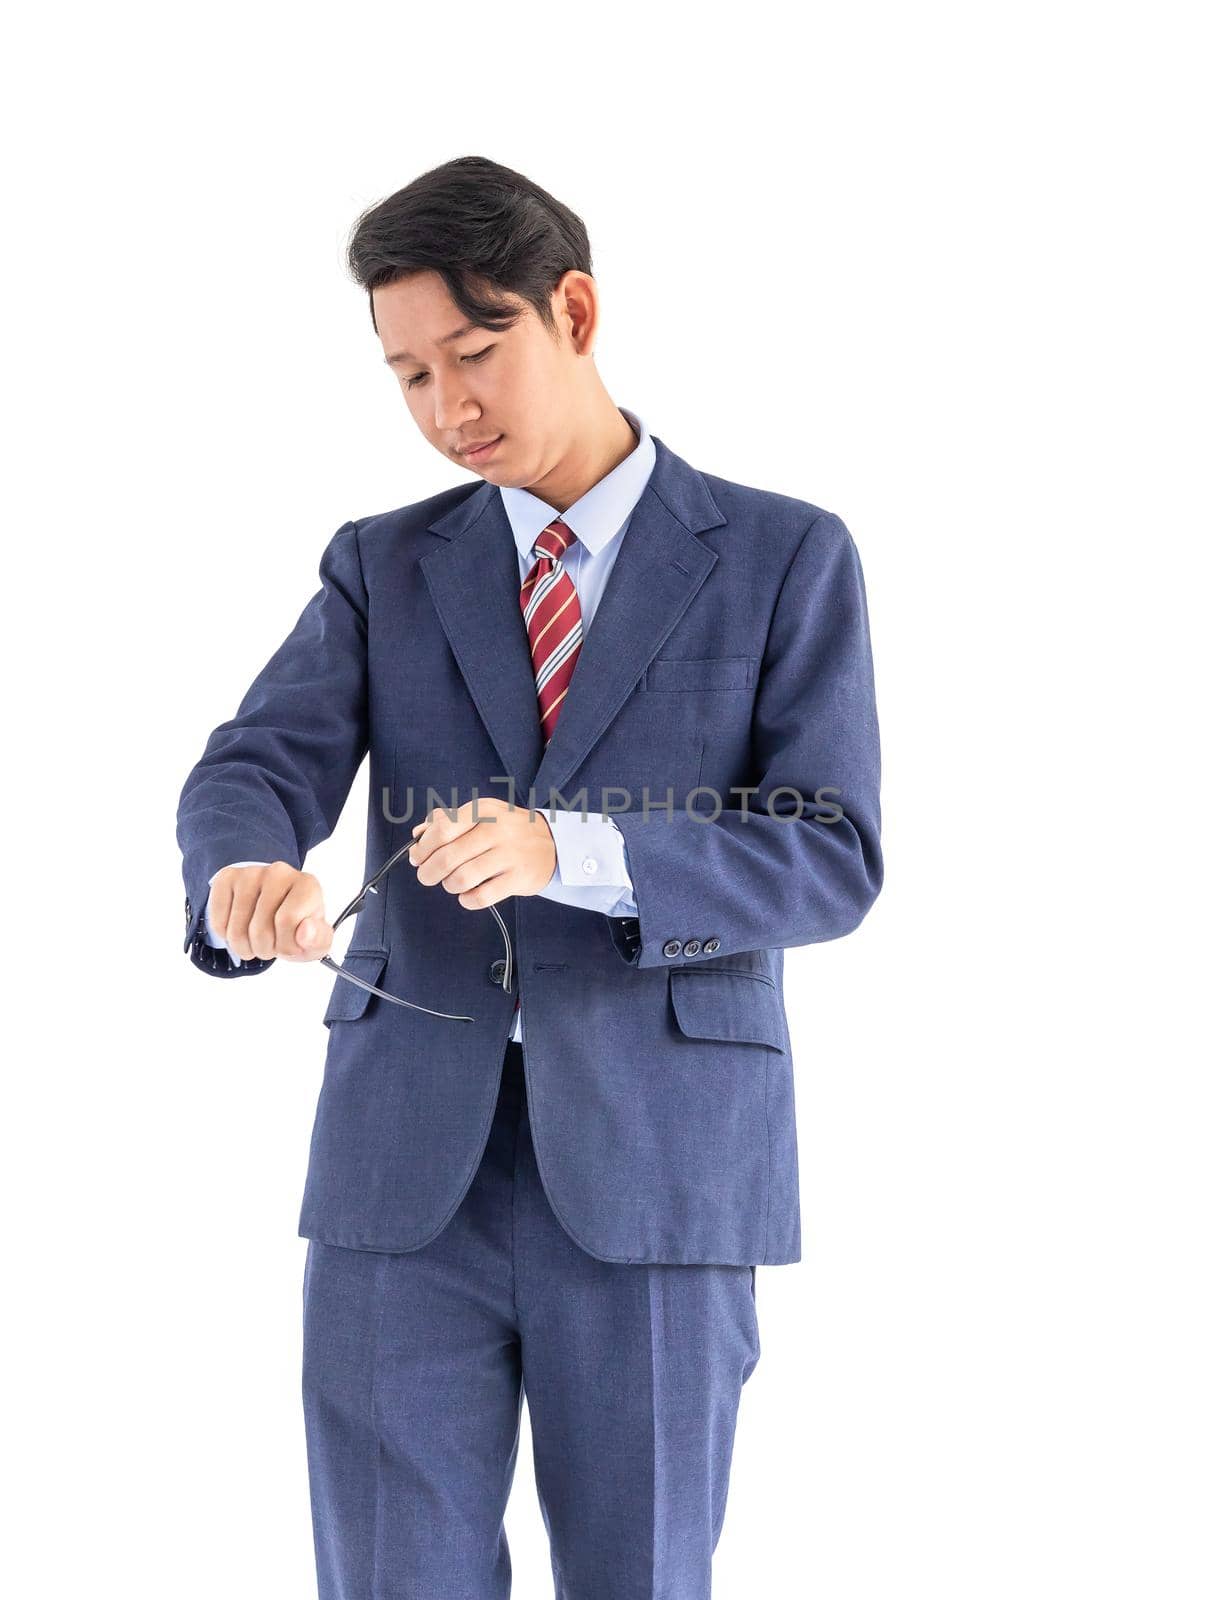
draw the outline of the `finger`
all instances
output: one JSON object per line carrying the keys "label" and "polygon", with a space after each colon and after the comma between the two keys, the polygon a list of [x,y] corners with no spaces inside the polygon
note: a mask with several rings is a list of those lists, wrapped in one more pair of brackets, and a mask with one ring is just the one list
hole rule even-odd
{"label": "finger", "polygon": [[426,860],[446,842],[447,836],[443,830],[443,819],[437,814],[432,814],[416,832],[416,836],[407,853],[407,860],[416,867]]}
{"label": "finger", "polygon": [[458,895],[475,889],[486,880],[512,868],[516,863],[512,854],[504,846],[485,850],[459,864],[441,880],[444,888],[450,893]]}
{"label": "finger", "polygon": [[475,802],[467,802],[456,808],[454,814],[438,808],[431,813],[424,823],[414,827],[415,842],[408,854],[413,864],[418,865],[438,849],[476,828],[480,822],[488,820],[488,813],[502,807],[504,803],[495,799],[482,798]]}
{"label": "finger", "polygon": [[445,842],[446,836],[443,831],[443,822],[446,820],[441,813],[434,813],[413,828],[414,839],[410,849],[407,853],[407,858],[412,864],[417,865],[427,858],[433,851]]}
{"label": "finger", "polygon": [[419,883],[430,886],[441,882],[461,865],[493,848],[496,842],[494,836],[474,829],[441,846],[417,863]]}
{"label": "finger", "polygon": [[298,883],[304,882],[316,886],[316,880],[287,863],[272,865],[262,870],[260,888],[249,919],[247,938],[254,954],[260,959],[271,959],[281,954],[275,920],[279,908]]}
{"label": "finger", "polygon": [[510,866],[484,880],[475,887],[458,894],[458,904],[467,909],[482,909],[510,897],[519,890],[519,871],[517,867]]}
{"label": "finger", "polygon": [[275,914],[275,932],[277,952],[288,959],[315,960],[328,953],[332,945],[334,931],[325,916],[324,901],[320,885],[310,874],[299,878],[286,895]]}
{"label": "finger", "polygon": [[211,886],[206,906],[206,915],[216,936],[227,941],[226,932],[233,901],[233,874],[220,873]]}
{"label": "finger", "polygon": [[285,959],[296,961],[313,961],[331,953],[334,934],[334,929],[323,916],[316,915],[301,920],[295,927],[291,936],[291,948],[284,951]]}
{"label": "finger", "polygon": [[226,918],[224,938],[230,952],[244,962],[254,959],[256,954],[251,938],[250,925],[255,912],[261,890],[262,874],[261,870],[243,870],[230,877],[230,903]]}

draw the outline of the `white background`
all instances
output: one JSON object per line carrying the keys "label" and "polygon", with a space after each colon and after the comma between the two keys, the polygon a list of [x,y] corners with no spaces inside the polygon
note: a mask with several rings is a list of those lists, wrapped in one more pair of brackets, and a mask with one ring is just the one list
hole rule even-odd
{"label": "white background", "polygon": [[[597,359],[610,393],[697,468],[832,509],[854,532],[868,581],[883,739],[886,889],[855,936],[786,955],[799,1101],[804,1260],[757,1274],[763,1356],[743,1395],[715,1596],[814,1594],[818,1600],[1201,1597],[1214,1595],[1214,1091],[1211,1048],[1211,703],[1201,653],[1212,631],[1213,435],[1212,71],[1195,7],[1056,4],[750,8],[508,7],[60,6],[10,24],[4,115],[7,693],[4,1184],[6,1592],[34,1596],[299,1598],[315,1592],[299,1388],[300,1192],[323,1055],[327,976],[282,962],[260,981],[210,982],[184,956],[175,803],[187,771],[316,588],[319,553],[339,525],[465,482],[415,431],[341,255],[358,211],[444,159],[481,153],[528,173],[586,219],[604,305]],[[525,1433],[508,1521],[518,1596],[552,1592]],[[334,837],[309,857],[336,908],[359,881],[364,775]]]}

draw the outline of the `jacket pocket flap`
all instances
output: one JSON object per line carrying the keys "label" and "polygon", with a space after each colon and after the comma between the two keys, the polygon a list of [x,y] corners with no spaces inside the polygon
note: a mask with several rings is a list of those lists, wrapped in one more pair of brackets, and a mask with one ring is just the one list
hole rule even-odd
{"label": "jacket pocket flap", "polygon": [[[335,976],[323,1020],[327,1026],[335,1020],[354,1020],[363,1015],[370,1001],[374,998],[369,991],[339,976]],[[388,951],[348,950],[341,964],[343,968],[364,981],[379,986],[388,960]]]}
{"label": "jacket pocket flap", "polygon": [[701,690],[744,689],[751,686],[757,658],[752,656],[732,656],[697,659],[658,658],[650,663],[644,679],[646,690]]}
{"label": "jacket pocket flap", "polygon": [[674,969],[669,974],[669,988],[676,1020],[682,1032],[691,1037],[761,1044],[782,1052],[788,1048],[783,1001],[769,978],[739,971],[708,972],[702,969]]}

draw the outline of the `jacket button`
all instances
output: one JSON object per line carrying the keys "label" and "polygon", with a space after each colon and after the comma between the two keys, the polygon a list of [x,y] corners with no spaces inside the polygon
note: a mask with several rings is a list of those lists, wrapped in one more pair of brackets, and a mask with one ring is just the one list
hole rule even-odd
{"label": "jacket button", "polygon": [[670,939],[663,945],[663,954],[667,957],[671,958],[680,954],[682,949],[681,942],[677,939]]}
{"label": "jacket button", "polygon": [[488,972],[489,981],[496,986],[502,987],[506,966],[505,958],[499,958],[491,963]]}
{"label": "jacket button", "polygon": [[716,937],[711,937],[704,942],[703,947],[703,953],[707,955],[712,955],[717,952],[720,947],[721,941]]}
{"label": "jacket button", "polygon": [[700,940],[695,939],[691,939],[683,945],[683,952],[686,957],[693,957],[700,953],[702,949],[702,944]]}

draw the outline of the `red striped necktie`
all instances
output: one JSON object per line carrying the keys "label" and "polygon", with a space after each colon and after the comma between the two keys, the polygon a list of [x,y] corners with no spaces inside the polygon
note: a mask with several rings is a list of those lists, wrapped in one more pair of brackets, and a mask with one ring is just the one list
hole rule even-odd
{"label": "red striped necktie", "polygon": [[572,581],[560,562],[563,555],[575,542],[576,535],[559,517],[540,532],[532,548],[538,557],[521,588],[520,601],[532,657],[542,732],[548,746],[578,658],[583,636],[580,603]]}
{"label": "red striped necktie", "polygon": [[558,518],[541,531],[533,545],[538,558],[521,587],[520,600],[532,657],[542,731],[547,745],[551,737],[581,649],[583,629],[579,601],[571,578],[561,565],[561,557],[575,542],[575,533]]}

